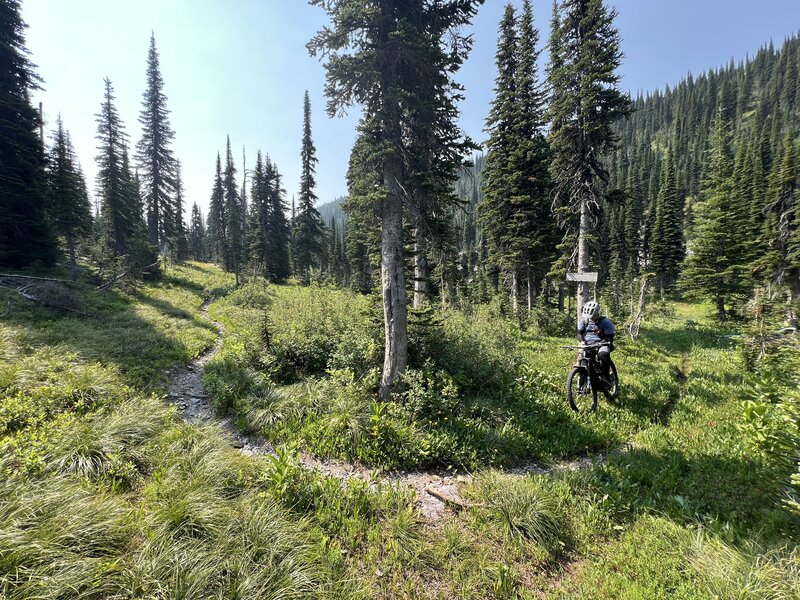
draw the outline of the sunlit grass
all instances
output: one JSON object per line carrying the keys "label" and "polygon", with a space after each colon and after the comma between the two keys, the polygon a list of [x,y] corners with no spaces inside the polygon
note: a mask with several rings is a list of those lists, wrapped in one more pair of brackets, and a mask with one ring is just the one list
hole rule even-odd
{"label": "sunlit grass", "polygon": [[[198,316],[201,301],[231,291],[232,278],[215,267],[190,263],[129,295],[78,285],[72,290],[99,320],[58,315],[0,290],[3,302],[14,309],[0,324],[0,596],[11,598],[308,598],[412,597],[429,598],[632,598],[793,597],[799,568],[793,546],[800,527],[783,505],[769,457],[758,455],[743,441],[741,401],[753,396],[754,384],[728,331],[712,324],[710,307],[682,302],[648,314],[636,343],[621,335],[615,355],[623,390],[616,405],[601,399],[597,415],[573,415],[563,398],[563,384],[575,354],[560,347],[574,341],[520,328],[483,307],[468,316],[445,311],[432,326],[440,341],[417,330],[408,391],[389,405],[375,401],[381,330],[371,299],[325,288],[248,285],[211,304],[210,314],[228,327],[223,351],[209,366],[205,379],[220,411],[237,414],[240,426],[288,444],[274,460],[251,459],[232,449],[221,429],[183,425],[162,401],[168,368],[187,362],[215,342],[215,328]],[[482,469],[472,482],[458,485],[469,506],[428,524],[414,508],[412,494],[377,480],[343,482],[301,469],[292,456],[297,445],[325,456],[338,456],[375,465],[502,467],[533,461],[546,465],[588,455],[604,458],[580,471],[521,477]],[[283,355],[264,350],[265,331]]]}

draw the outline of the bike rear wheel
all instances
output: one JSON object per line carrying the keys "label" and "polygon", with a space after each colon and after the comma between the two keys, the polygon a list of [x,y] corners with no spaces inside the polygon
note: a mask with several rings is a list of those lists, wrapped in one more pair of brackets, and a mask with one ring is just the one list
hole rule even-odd
{"label": "bike rear wheel", "polygon": [[581,413],[589,413],[595,411],[597,406],[597,391],[591,384],[588,372],[582,367],[574,367],[569,373],[566,384],[567,398],[571,408],[576,412]]}

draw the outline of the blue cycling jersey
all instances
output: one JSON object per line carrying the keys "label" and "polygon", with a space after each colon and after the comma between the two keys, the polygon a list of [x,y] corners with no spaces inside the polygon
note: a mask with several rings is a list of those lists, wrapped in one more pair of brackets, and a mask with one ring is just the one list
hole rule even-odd
{"label": "blue cycling jersey", "polygon": [[586,342],[590,344],[598,343],[606,339],[615,334],[615,329],[611,320],[606,317],[602,317],[596,322],[590,319],[587,321],[580,319],[578,326],[578,333],[583,334]]}

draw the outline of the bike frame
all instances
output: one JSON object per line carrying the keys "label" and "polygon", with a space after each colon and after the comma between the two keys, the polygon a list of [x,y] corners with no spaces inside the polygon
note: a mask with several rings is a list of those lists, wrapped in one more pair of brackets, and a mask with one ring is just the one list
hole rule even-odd
{"label": "bike frame", "polygon": [[578,353],[574,367],[584,369],[589,377],[589,381],[593,389],[601,389],[599,373],[600,373],[598,359],[598,349],[602,346],[607,344],[601,343],[578,347]]}

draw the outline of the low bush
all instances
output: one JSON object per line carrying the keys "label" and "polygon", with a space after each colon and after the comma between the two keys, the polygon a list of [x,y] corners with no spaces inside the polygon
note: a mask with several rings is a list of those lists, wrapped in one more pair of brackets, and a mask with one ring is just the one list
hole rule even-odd
{"label": "low bush", "polygon": [[369,317],[371,309],[369,299],[346,291],[311,286],[307,287],[281,287],[274,297],[267,316],[263,319],[260,333],[261,345],[260,365],[273,381],[283,384],[297,382],[301,377],[322,375],[329,369],[350,369],[362,375],[375,366],[381,358],[380,329]]}

